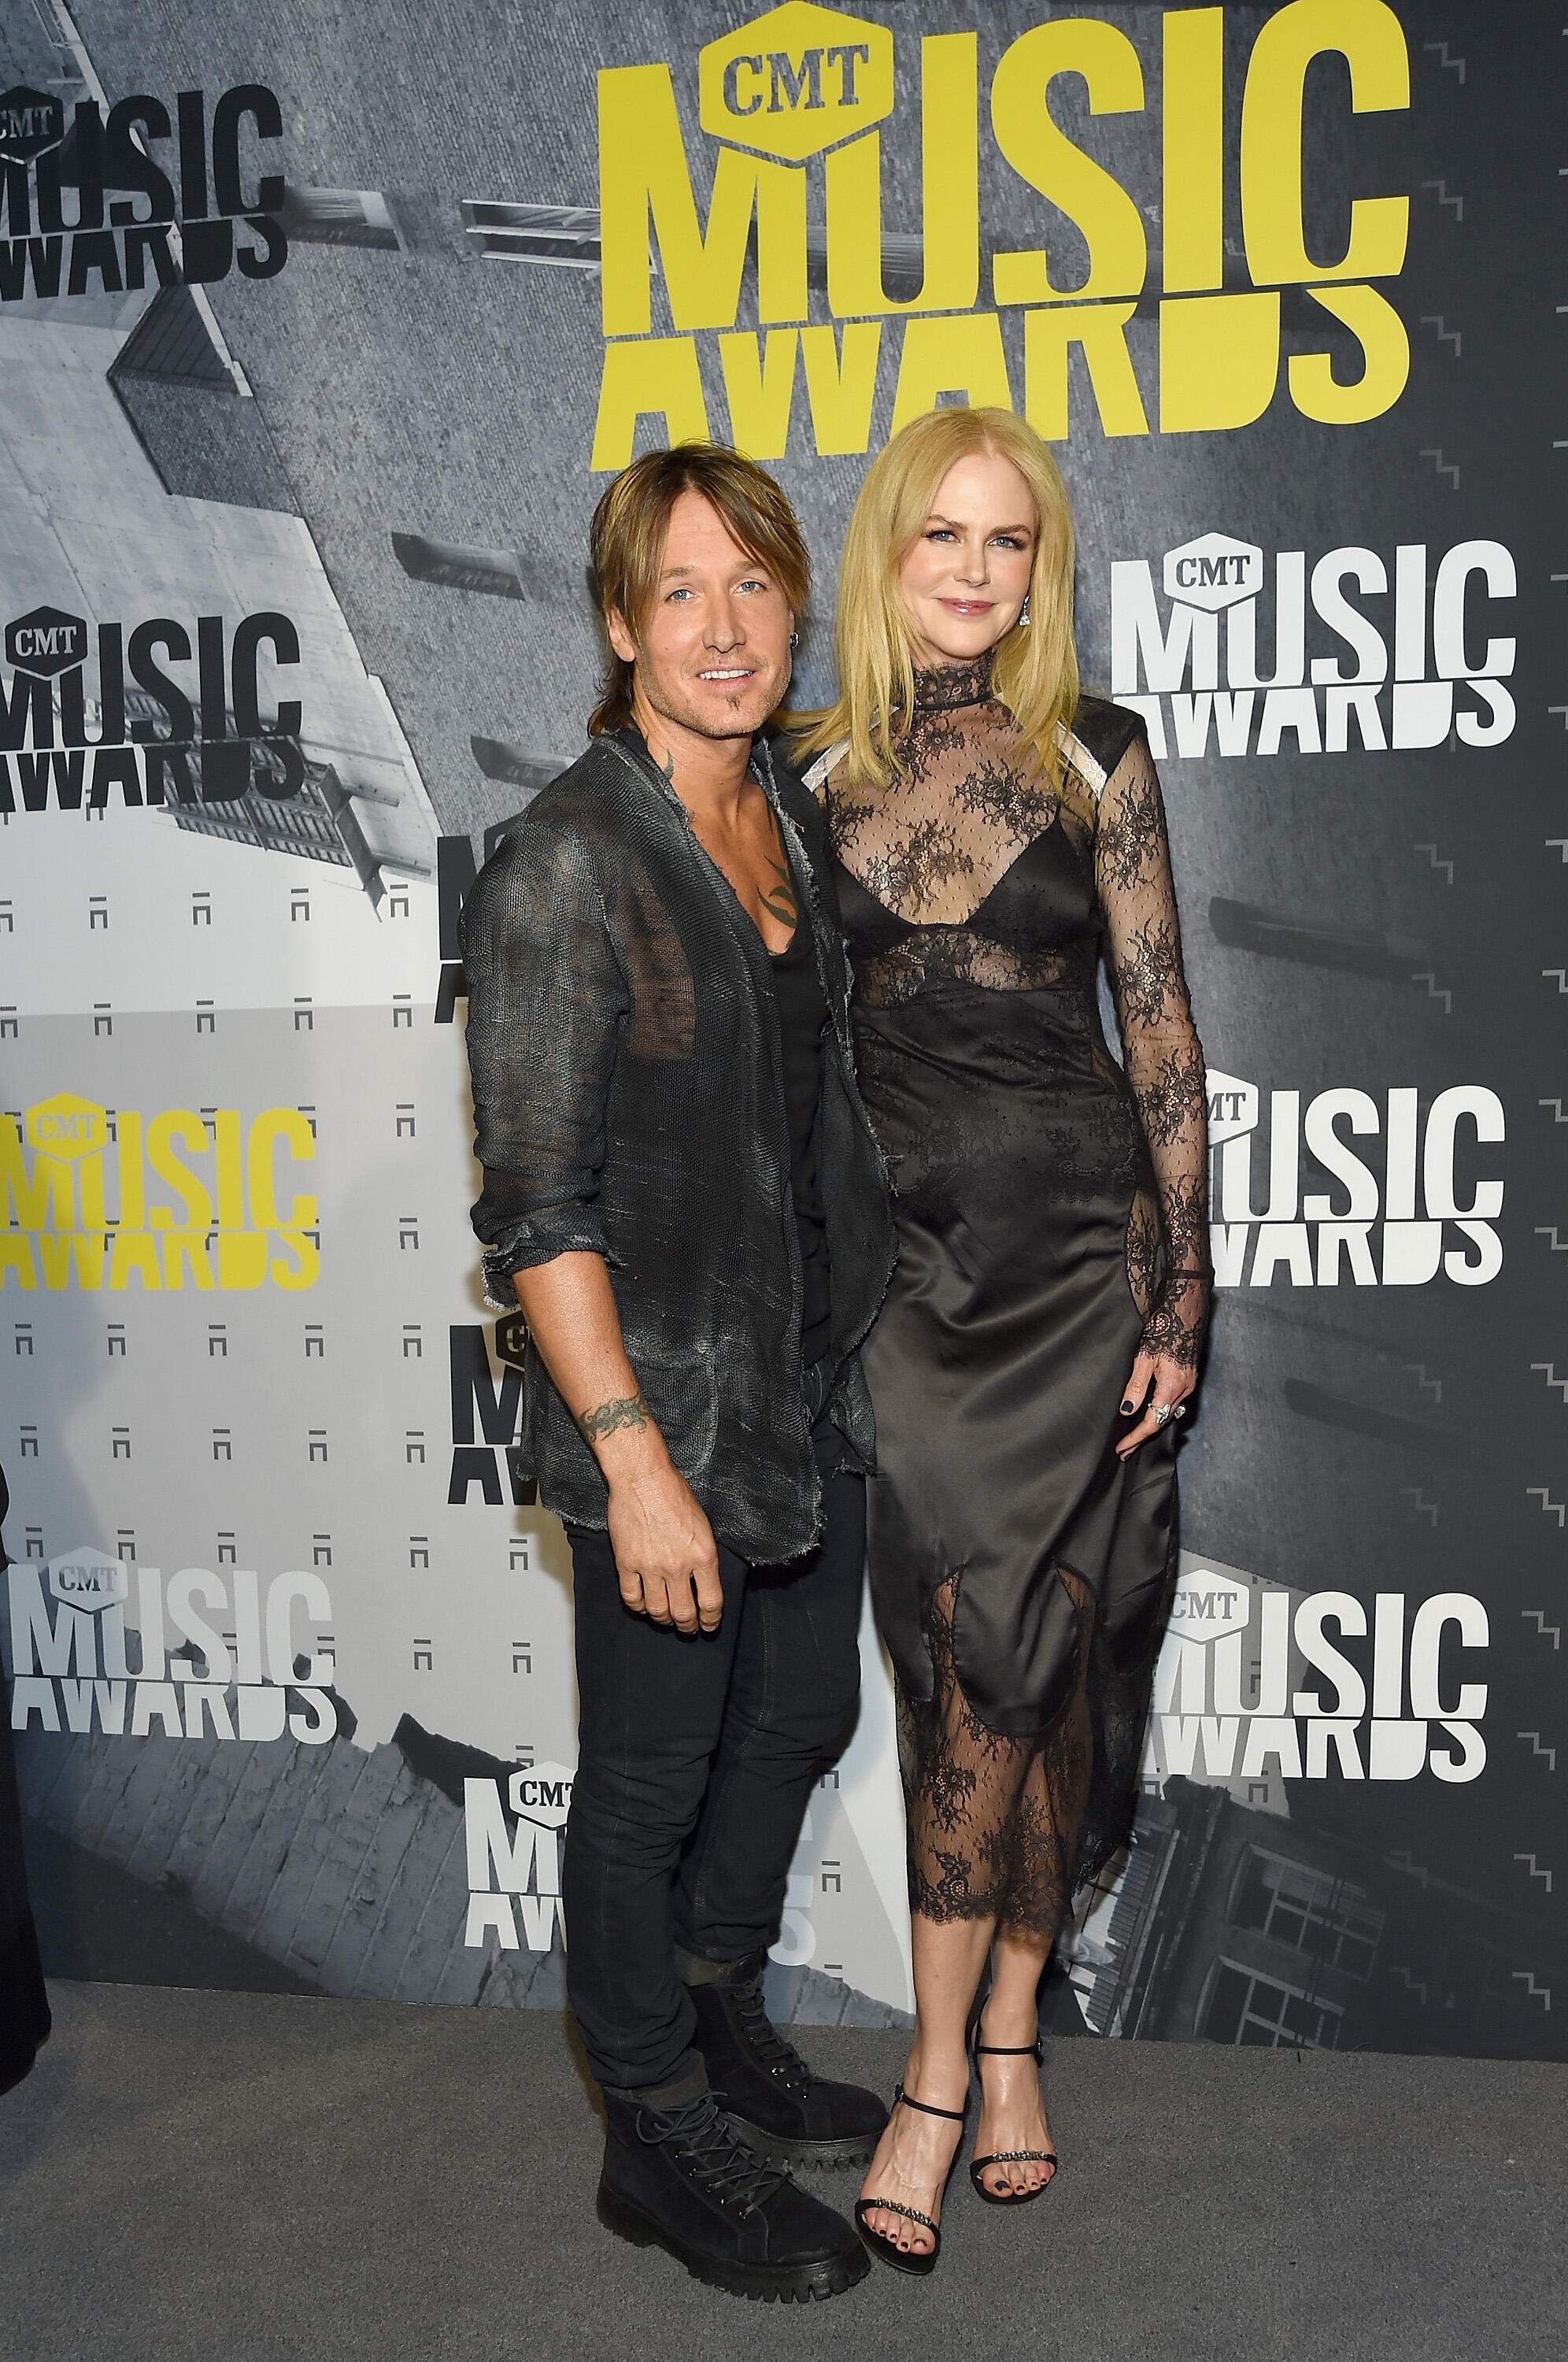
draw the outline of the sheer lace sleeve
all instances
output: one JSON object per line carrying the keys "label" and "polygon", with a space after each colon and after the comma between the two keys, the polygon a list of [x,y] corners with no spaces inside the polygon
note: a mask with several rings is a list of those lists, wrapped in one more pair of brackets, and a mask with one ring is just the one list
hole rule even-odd
{"label": "sheer lace sleeve", "polygon": [[1211,1276],[1208,1244],[1206,1093],[1203,1058],[1192,1019],[1184,971],[1162,796],[1149,750],[1140,733],[1107,779],[1100,800],[1095,847],[1097,886],[1107,921],[1107,948],[1128,1074],[1154,1165],[1166,1256],[1164,1278],[1144,1322],[1143,1346],[1190,1367],[1197,1363],[1209,1308]]}

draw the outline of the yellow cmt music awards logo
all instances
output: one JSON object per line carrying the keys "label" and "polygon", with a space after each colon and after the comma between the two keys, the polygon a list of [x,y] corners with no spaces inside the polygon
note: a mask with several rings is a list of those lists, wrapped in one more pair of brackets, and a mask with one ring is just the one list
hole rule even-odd
{"label": "yellow cmt music awards logo", "polygon": [[[892,430],[949,396],[1018,409],[1050,440],[1068,434],[1068,356],[1078,349],[1107,436],[1245,428],[1271,407],[1281,371],[1281,291],[1302,287],[1323,316],[1325,348],[1285,359],[1288,399],[1307,419],[1346,425],[1380,416],[1400,398],[1409,369],[1407,330],[1382,286],[1403,270],[1409,218],[1405,194],[1355,194],[1342,253],[1310,254],[1304,220],[1302,103],[1311,61],[1326,54],[1346,61],[1351,110],[1364,115],[1408,108],[1408,52],[1399,19],[1385,0],[1289,0],[1261,25],[1244,71],[1238,153],[1226,144],[1225,9],[1190,6],[1164,12],[1158,72],[1162,166],[1157,256],[1134,194],[1059,128],[1051,103],[1058,77],[1080,77],[1093,116],[1144,115],[1147,62],[1126,30],[1093,17],[1055,17],[1023,32],[996,60],[983,111],[979,35],[962,29],[920,40],[921,222],[885,217],[883,143],[898,115],[893,34],[887,27],[804,0],[789,0],[700,51],[697,120],[717,146],[703,214],[669,64],[608,69],[598,75],[603,365],[591,467],[606,471],[627,464],[640,417],[658,417],[669,442],[723,435],[758,459],[786,454],[800,377],[817,454],[866,451],[880,375],[895,371]],[[1014,223],[980,219],[982,138],[1013,174],[1021,210],[1043,196],[1077,226],[1088,256],[1082,281],[1043,246],[1020,248]],[[1157,270],[1157,388],[1140,385],[1127,332],[1145,292]],[[1226,191],[1238,188],[1249,288],[1225,292]],[[702,362],[723,386],[728,419],[711,418]],[[823,292],[832,322],[810,324],[812,290]],[[717,370],[698,344],[717,331]]]}
{"label": "yellow cmt music awards logo", "polygon": [[[265,1109],[247,1121],[237,1109],[164,1109],[147,1119],[133,1109],[109,1110],[67,1091],[28,1109],[19,1130],[15,1115],[0,1113],[0,1205],[7,1227],[0,1227],[0,1286],[124,1290],[135,1280],[147,1290],[248,1290],[270,1282],[291,1292],[313,1286],[319,1270],[316,1198],[293,1193],[286,1164],[314,1161],[315,1142],[307,1120],[293,1108]],[[168,1201],[149,1202],[152,1193],[166,1192]]]}

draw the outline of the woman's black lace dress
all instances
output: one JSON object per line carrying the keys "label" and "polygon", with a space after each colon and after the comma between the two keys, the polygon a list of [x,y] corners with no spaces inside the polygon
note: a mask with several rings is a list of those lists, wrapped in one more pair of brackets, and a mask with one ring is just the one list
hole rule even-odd
{"label": "woman's black lace dress", "polygon": [[[919,677],[901,778],[886,789],[857,789],[830,756],[820,766],[856,987],[854,1010],[862,1093],[894,1174],[900,1261],[865,1357],[877,1418],[878,1473],[870,1485],[870,1583],[899,1685],[914,1910],[937,1920],[997,1914],[1005,1927],[1053,1934],[1072,1885],[1093,1874],[1125,1840],[1175,1538],[1174,1428],[1118,1462],[1119,1407],[1140,1342],[1195,1363],[1208,1306],[1204,1076],[1185,986],[1160,789],[1136,715],[1086,696],[1065,740],[1059,789],[1032,762],[982,662]],[[1126,1071],[1107,1052],[1098,1012],[1097,967],[1103,946],[1120,1015]]]}

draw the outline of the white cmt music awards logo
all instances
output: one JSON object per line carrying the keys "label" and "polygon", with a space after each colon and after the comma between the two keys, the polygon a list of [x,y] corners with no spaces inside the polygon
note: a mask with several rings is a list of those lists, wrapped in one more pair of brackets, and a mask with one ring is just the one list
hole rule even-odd
{"label": "white cmt music awards logo", "polygon": [[1473,1595],[1443,1592],[1418,1601],[1403,1593],[1377,1594],[1369,1608],[1348,1591],[1300,1594],[1254,1582],[1186,1554],[1157,1666],[1144,1772],[1157,1784],[1176,1773],[1233,1788],[1242,1800],[1284,1808],[1277,1783],[1306,1780],[1411,1781],[1427,1770],[1446,1783],[1467,1783],[1479,1776],[1487,1757],[1480,1726],[1487,1703],[1487,1684],[1469,1677],[1490,1639],[1486,1609]]}
{"label": "white cmt music awards logo", "polygon": [[[469,1895],[464,1946],[476,1948],[491,1931],[501,1950],[549,1951],[558,1925],[564,1930],[560,1900],[561,1838],[569,1811],[574,1772],[551,1760],[517,1770],[504,1783],[495,1780],[464,1779],[464,1820]],[[515,1834],[508,1827],[508,1813],[514,1819]]]}
{"label": "white cmt music awards logo", "polygon": [[[1159,579],[1167,612],[1162,615],[1154,567],[1143,558],[1111,565],[1111,696],[1143,715],[1155,757],[1332,753],[1436,747],[1454,736],[1466,746],[1496,747],[1513,733],[1516,706],[1505,683],[1516,666],[1516,637],[1492,634],[1492,603],[1517,596],[1517,571],[1511,552],[1494,539],[1469,539],[1434,557],[1425,544],[1401,545],[1387,557],[1359,545],[1337,547],[1309,562],[1305,551],[1283,551],[1267,560],[1261,546],[1212,531],[1165,552]],[[1273,650],[1261,671],[1260,621]]]}
{"label": "white cmt music awards logo", "polygon": [[[1328,1088],[1306,1101],[1297,1089],[1270,1091],[1265,1126],[1262,1094],[1256,1085],[1210,1068],[1208,1076],[1209,1139],[1214,1163],[1211,1240],[1217,1286],[1420,1286],[1441,1275],[1464,1287],[1488,1284],[1502,1269],[1503,1247],[1495,1224],[1503,1208],[1504,1184],[1489,1173],[1489,1153],[1505,1139],[1505,1114],[1498,1095],[1483,1086],[1460,1086],[1437,1093],[1423,1112],[1416,1087],[1388,1087],[1380,1099],[1357,1087]],[[1311,1167],[1331,1186],[1313,1189]]]}
{"label": "white cmt music awards logo", "polygon": [[[8,1571],[13,1728],[25,1731],[35,1719],[44,1730],[147,1738],[155,1723],[163,1737],[258,1742],[290,1735],[304,1745],[326,1744],[337,1731],[337,1716],[329,1692],[337,1672],[327,1633],[309,1628],[307,1652],[296,1653],[304,1628],[326,1627],[333,1616],[326,1584],[318,1573],[288,1571],[264,1583],[254,1570],[185,1568],[166,1577],[158,1567],[127,1564],[84,1546],[41,1565],[14,1562]],[[134,1603],[137,1621],[127,1633],[127,1615]]]}

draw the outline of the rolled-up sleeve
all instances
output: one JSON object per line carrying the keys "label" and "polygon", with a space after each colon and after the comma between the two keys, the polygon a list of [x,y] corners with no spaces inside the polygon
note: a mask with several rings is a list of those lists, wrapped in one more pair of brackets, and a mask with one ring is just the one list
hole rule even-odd
{"label": "rolled-up sleeve", "polygon": [[607,1098],[630,998],[609,932],[602,895],[586,846],[572,833],[541,822],[515,827],[478,878],[462,911],[461,942],[469,990],[467,1039],[483,1191],[472,1209],[473,1227],[483,1247],[487,1300],[501,1309],[515,1307],[511,1275],[577,1250],[611,1256],[596,1203],[605,1151]]}

